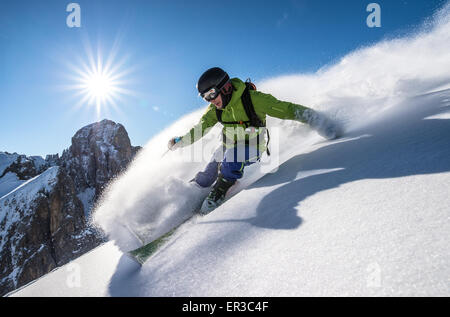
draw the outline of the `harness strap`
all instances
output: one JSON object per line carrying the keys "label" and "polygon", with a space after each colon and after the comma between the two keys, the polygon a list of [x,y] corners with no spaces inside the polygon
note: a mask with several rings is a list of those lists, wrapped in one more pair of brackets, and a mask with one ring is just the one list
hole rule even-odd
{"label": "harness strap", "polygon": [[[260,119],[256,113],[250,94],[249,90],[256,90],[255,85],[249,81],[245,81],[246,87],[241,97],[241,100],[245,110],[246,114],[249,119],[248,121],[242,121],[226,122],[222,121],[222,116],[223,110],[216,109],[217,120],[223,124],[237,124],[245,126],[246,130],[249,127],[253,127],[257,128],[262,127],[266,128],[266,124]],[[268,147],[270,140],[270,134],[267,128],[268,140],[266,144],[267,153],[270,157],[270,152]],[[259,133],[257,136],[257,144],[259,144]],[[224,132],[223,135],[223,139],[225,142],[226,137]],[[250,143],[246,139],[246,144]],[[238,142],[233,140],[235,144]]]}

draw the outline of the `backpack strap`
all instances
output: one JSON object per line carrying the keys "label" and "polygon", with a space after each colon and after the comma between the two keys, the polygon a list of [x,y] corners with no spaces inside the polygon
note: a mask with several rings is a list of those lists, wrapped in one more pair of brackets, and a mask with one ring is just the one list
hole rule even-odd
{"label": "backpack strap", "polygon": [[252,83],[247,81],[246,83],[246,87],[241,97],[241,100],[243,104],[244,108],[245,111],[250,121],[250,126],[257,127],[264,127],[266,126],[264,122],[258,117],[254,108],[249,91],[255,89],[255,87]]}
{"label": "backpack strap", "polygon": [[[245,126],[245,128],[252,127],[258,128],[261,127],[266,127],[266,124],[257,116],[250,94],[250,90],[256,90],[256,86],[248,79],[245,83],[246,87],[241,97],[241,100],[245,110],[246,114],[250,121],[244,121],[226,122],[222,121],[222,110],[218,110],[216,107],[216,113],[218,121],[223,124],[240,124]],[[266,145],[267,153],[270,157],[270,152],[268,148],[268,145],[270,141],[270,135],[268,130],[266,128],[268,135],[268,140]],[[257,137],[259,142],[259,134]]]}
{"label": "backpack strap", "polygon": [[241,97],[242,104],[243,104],[246,114],[250,121],[242,121],[226,122],[222,121],[222,110],[216,109],[216,113],[218,121],[224,124],[239,124],[243,125],[247,128],[251,126],[256,128],[261,127],[266,127],[265,123],[258,117],[254,108],[250,95],[249,90],[257,90],[254,84],[248,81],[245,83],[246,87]]}
{"label": "backpack strap", "polygon": [[222,110],[220,110],[216,109],[216,113],[218,121],[223,124],[237,124],[244,125],[246,129],[247,128],[252,125],[250,121],[238,121],[226,122],[222,121]]}

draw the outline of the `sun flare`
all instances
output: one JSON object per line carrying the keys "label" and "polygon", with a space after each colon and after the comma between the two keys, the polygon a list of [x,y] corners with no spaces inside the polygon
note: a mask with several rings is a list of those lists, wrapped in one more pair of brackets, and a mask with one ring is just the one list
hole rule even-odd
{"label": "sun flare", "polygon": [[116,110],[120,111],[119,107],[119,103],[124,104],[125,102],[121,97],[128,96],[135,96],[134,92],[126,88],[127,82],[126,78],[131,72],[131,68],[124,68],[127,61],[126,57],[116,62],[115,58],[117,54],[116,50],[111,51],[105,62],[99,49],[95,58],[91,49],[86,49],[87,59],[79,59],[79,64],[71,64],[70,67],[73,71],[71,77],[74,83],[68,88],[77,92],[74,97],[77,98],[77,107],[85,107],[94,106],[98,117],[111,106]]}
{"label": "sun flare", "polygon": [[117,74],[114,74],[111,70],[104,67],[100,61],[94,66],[92,66],[79,78],[81,91],[84,96],[83,101],[87,102],[88,105],[95,105],[99,112],[101,108],[111,104],[115,104],[119,93],[123,92],[120,86],[121,82],[117,80]]}

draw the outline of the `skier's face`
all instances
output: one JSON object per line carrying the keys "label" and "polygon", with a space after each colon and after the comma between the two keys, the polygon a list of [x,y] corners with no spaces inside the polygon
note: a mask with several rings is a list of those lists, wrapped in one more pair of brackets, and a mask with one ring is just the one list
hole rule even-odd
{"label": "skier's face", "polygon": [[211,103],[214,104],[217,109],[221,109],[223,105],[222,97],[220,93],[215,99],[211,100]]}

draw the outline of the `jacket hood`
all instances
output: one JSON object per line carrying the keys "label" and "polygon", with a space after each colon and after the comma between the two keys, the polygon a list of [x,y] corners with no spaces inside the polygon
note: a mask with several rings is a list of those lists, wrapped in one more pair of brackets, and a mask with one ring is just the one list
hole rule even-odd
{"label": "jacket hood", "polygon": [[225,109],[227,106],[235,104],[238,99],[239,101],[245,89],[245,83],[241,80],[238,78],[232,78],[231,81],[233,87],[233,91],[231,97],[231,99],[226,103],[222,109]]}

